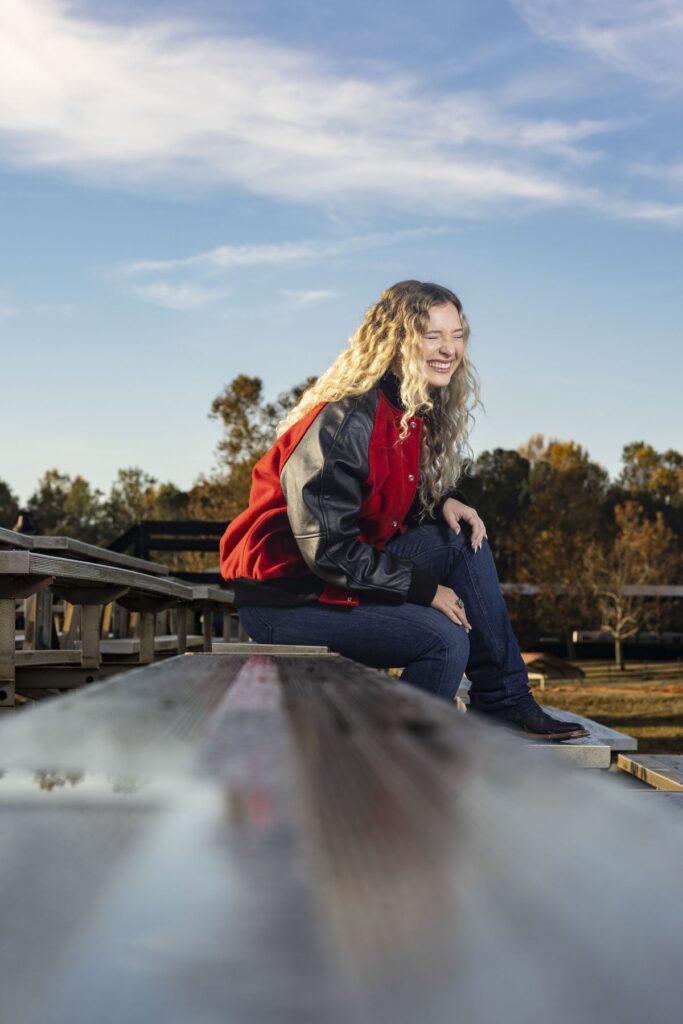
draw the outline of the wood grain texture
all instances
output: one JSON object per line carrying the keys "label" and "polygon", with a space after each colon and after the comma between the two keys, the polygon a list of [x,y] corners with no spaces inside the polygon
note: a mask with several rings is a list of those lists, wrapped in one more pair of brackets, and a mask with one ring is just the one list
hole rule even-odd
{"label": "wood grain texture", "polygon": [[91,585],[99,584],[127,587],[133,592],[164,596],[182,601],[191,601],[193,592],[190,587],[178,582],[91,562],[85,562],[26,551],[0,551],[0,577],[7,579],[14,577],[52,577],[59,583],[75,582]]}
{"label": "wood grain texture", "polygon": [[4,528],[0,528],[0,548],[19,549],[31,550],[33,547],[32,537]]}
{"label": "wood grain texture", "polygon": [[297,655],[320,656],[329,653],[328,648],[320,646],[292,645],[260,644],[253,642],[227,641],[214,641],[212,645],[212,653],[216,655],[248,655],[265,654],[289,656]]}
{"label": "wood grain texture", "polygon": [[[77,649],[47,650],[29,651],[25,650],[16,652],[15,659],[16,668],[25,667],[47,667],[57,665],[66,665],[81,664],[81,651]],[[46,676],[45,685],[49,685],[48,677]]]}
{"label": "wood grain texture", "polygon": [[583,738],[583,742],[577,743],[573,741],[551,742],[525,741],[522,737],[522,742],[527,743],[530,751],[535,752],[538,758],[545,761],[552,760],[577,768],[596,769],[609,769],[611,762],[611,748],[606,744]]}
{"label": "wood grain texture", "polygon": [[640,755],[636,756],[620,754],[617,761],[617,766],[621,769],[628,772],[657,789],[679,792],[683,792],[683,755]]}
{"label": "wood grain texture", "polygon": [[42,553],[74,558],[82,561],[93,562],[128,569],[134,571],[162,577],[170,575],[168,567],[159,563],[120,553],[68,537],[56,536],[33,536],[32,541],[32,550]]}

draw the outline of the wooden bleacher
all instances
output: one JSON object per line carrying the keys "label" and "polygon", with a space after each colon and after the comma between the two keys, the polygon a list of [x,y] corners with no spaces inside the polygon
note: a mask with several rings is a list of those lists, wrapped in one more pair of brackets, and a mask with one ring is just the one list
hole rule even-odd
{"label": "wooden bleacher", "polygon": [[[0,531],[0,706],[13,706],[17,691],[25,698],[34,698],[104,678],[126,665],[149,664],[156,658],[198,649],[210,652],[213,641],[213,614],[217,610],[223,618],[222,640],[229,638],[234,606],[230,589],[203,584],[191,585],[171,578],[164,566],[67,538],[28,536],[4,529]],[[24,630],[16,630],[16,603],[24,603]],[[190,627],[199,613],[203,632],[200,638],[193,634]],[[173,608],[173,633],[166,613]]]}
{"label": "wooden bleacher", "polygon": [[683,819],[659,805],[601,783],[609,773],[577,770],[413,687],[335,655],[229,654],[175,656],[0,719],[0,803],[6,828],[0,831],[0,894],[3,1020],[119,1024],[245,1021],[278,1022],[481,1024],[576,1024],[580,1021],[675,1021],[680,1005],[680,851]]}

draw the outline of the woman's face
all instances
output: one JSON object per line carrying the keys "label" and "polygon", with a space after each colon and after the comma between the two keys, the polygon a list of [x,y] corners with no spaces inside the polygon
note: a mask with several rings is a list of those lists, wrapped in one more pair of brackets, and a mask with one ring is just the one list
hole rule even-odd
{"label": "woman's face", "polygon": [[462,360],[465,346],[463,325],[458,311],[455,305],[450,303],[432,306],[429,311],[429,320],[422,338],[422,353],[426,378],[430,386],[443,387],[448,385],[457,367]]}

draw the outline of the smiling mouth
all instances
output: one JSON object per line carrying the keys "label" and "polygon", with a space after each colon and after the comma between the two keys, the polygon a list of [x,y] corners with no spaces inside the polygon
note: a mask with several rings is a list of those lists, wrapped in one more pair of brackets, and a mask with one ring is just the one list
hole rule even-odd
{"label": "smiling mouth", "polygon": [[427,364],[430,368],[440,373],[448,373],[453,368],[455,361],[451,360],[452,361],[428,361]]}

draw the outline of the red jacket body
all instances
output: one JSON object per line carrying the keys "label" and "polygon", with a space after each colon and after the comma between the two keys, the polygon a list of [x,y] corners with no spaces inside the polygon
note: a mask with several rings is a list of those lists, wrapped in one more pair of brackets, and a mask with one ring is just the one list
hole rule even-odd
{"label": "red jacket body", "polygon": [[408,512],[414,513],[419,478],[422,429],[421,416],[411,418],[407,438],[399,439],[402,412],[396,378],[389,374],[371,390],[359,396],[319,405],[286,431],[254,467],[249,505],[227,528],[220,542],[221,576],[233,583],[239,604],[295,604],[311,599],[338,605],[354,605],[364,598],[395,603],[410,600],[423,604],[431,603],[438,581],[409,560],[383,550],[392,537],[408,528]]}

